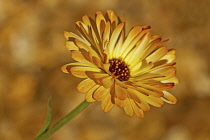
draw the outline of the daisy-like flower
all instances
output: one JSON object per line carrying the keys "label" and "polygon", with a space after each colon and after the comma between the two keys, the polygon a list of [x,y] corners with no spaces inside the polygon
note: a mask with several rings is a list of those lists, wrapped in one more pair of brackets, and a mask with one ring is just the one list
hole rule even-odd
{"label": "daisy-like flower", "polygon": [[168,90],[174,87],[174,85],[178,83],[178,80],[175,75],[175,50],[170,50],[163,45],[168,41],[166,40],[162,40],[160,36],[153,36],[150,32],[150,26],[134,26],[126,36],[125,31],[125,20],[121,19],[111,10],[108,10],[104,16],[101,12],[96,12],[95,20],[85,15],[82,17],[82,21],[77,21],[76,26],[80,35],[77,35],[71,32],[65,32],[65,36],[67,40],[66,45],[71,54],[71,57],[77,62],[64,65],[61,70],[66,73],[70,73],[79,78],[86,78],[76,87],[80,93],[85,93],[85,100],[88,102],[101,101],[101,108],[104,112],[108,112],[113,108],[114,104],[123,109],[128,116],[133,116],[134,112],[140,119],[144,117],[144,111],[150,111],[150,105],[157,107],[161,107],[166,102],[171,104],[175,104],[177,100]]}

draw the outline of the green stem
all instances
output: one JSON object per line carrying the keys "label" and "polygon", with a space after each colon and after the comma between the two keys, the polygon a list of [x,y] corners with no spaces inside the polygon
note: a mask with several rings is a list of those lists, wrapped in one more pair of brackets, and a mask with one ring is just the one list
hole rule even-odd
{"label": "green stem", "polygon": [[44,133],[36,138],[34,139],[37,140],[44,140],[51,136],[54,133],[64,125],[72,119],[87,107],[90,103],[85,101],[84,101],[79,105],[71,112],[64,117],[58,122],[50,128]]}

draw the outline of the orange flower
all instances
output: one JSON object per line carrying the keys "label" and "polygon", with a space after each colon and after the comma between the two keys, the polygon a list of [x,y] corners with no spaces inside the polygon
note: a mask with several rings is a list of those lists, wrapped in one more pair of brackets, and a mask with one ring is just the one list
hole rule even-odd
{"label": "orange flower", "polygon": [[101,107],[104,112],[108,112],[115,104],[119,107],[124,109],[125,113],[129,116],[133,116],[134,112],[140,119],[144,117],[143,111],[149,111],[150,107],[149,104],[160,108],[165,102],[172,104],[176,104],[177,99],[167,91],[175,86],[174,85],[178,83],[178,80],[175,76],[175,50],[168,50],[168,48],[162,45],[167,42],[167,40],[163,41],[160,36],[153,36],[150,32],[150,26],[137,26],[131,29],[127,36],[125,33],[125,21],[121,19],[111,10],[107,10],[106,15],[104,15],[100,12],[96,12],[95,20],[87,16],[83,16],[82,21],[78,21],[75,23],[80,34],[79,36],[71,32],[65,32],[65,36],[67,40],[66,45],[67,49],[70,50],[72,58],[77,62],[64,65],[62,68],[63,72],[70,73],[79,78],[86,78],[77,87],[78,91],[85,94],[85,100],[88,102],[101,101]]}

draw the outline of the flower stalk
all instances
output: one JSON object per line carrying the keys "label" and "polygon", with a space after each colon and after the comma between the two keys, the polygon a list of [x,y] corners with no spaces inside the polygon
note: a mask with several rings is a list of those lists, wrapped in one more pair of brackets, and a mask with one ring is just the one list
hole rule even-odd
{"label": "flower stalk", "polygon": [[48,138],[53,134],[64,125],[74,118],[76,116],[87,107],[90,103],[85,101],[84,101],[79,105],[74,109],[74,110],[69,113],[54,125],[48,129],[43,133],[42,133],[35,138],[35,140],[44,140]]}

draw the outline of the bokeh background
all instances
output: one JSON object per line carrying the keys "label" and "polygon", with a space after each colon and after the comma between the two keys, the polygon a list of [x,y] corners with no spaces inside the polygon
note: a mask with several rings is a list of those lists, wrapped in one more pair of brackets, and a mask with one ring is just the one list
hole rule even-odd
{"label": "bokeh background", "polygon": [[75,22],[80,19],[84,14],[94,17],[94,13],[99,10],[104,12],[108,9],[114,9],[118,15],[126,16],[127,20],[127,30],[136,25],[152,25],[151,31],[155,35],[160,35],[165,39],[170,39],[167,47],[176,49],[177,53],[177,74],[180,79],[180,84],[175,87],[172,91],[178,100],[176,105],[165,104],[162,108],[158,108],[152,107],[150,112],[146,112],[144,120],[136,117],[130,118],[120,109],[116,107],[112,109],[108,114],[101,111],[99,102],[93,103],[84,111],[52,136],[49,140],[65,140],[69,139],[76,140],[162,140],[210,140],[210,45],[209,41],[210,25],[210,0],[193,0],[189,1],[185,0],[178,0],[174,1],[164,0],[159,1],[155,0],[134,0],[132,1],[122,0],[32,0],[28,1],[24,0],[0,0],[0,140],[28,140],[33,139],[43,124],[45,120],[47,112],[47,102],[49,97],[52,96],[53,115],[53,122],[57,121],[84,100],[84,95],[77,92],[76,87],[81,80],[70,75],[64,73],[59,69],[62,65],[73,61],[70,57],[68,50],[65,47],[65,39],[63,35],[63,31],[71,31],[76,32]]}

